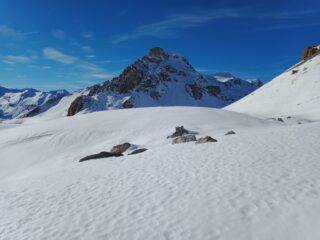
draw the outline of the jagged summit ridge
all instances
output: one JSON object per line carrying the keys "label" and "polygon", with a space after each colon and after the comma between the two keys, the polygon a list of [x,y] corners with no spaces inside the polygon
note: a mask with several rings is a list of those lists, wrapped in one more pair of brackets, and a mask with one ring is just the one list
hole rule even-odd
{"label": "jagged summit ridge", "polygon": [[214,77],[209,77],[197,72],[187,59],[179,54],[167,52],[162,47],[154,47],[150,49],[148,54],[137,60],[132,64],[125,68],[123,72],[118,76],[109,81],[89,87],[72,103],[68,111],[68,116],[71,116],[81,111],[88,112],[122,108],[158,106],[192,106],[223,107],[235,101],[253,91],[263,84],[260,82],[251,82],[234,77],[230,74],[229,79],[223,82],[217,79],[217,75]]}

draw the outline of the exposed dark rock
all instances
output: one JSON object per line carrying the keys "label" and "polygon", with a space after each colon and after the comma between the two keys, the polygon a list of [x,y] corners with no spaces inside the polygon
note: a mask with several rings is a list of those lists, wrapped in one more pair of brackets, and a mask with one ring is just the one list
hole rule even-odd
{"label": "exposed dark rock", "polygon": [[188,134],[189,134],[189,131],[187,130],[182,126],[179,127],[178,125],[175,129],[175,132],[171,135],[166,138],[173,138],[181,136]]}
{"label": "exposed dark rock", "polygon": [[98,159],[104,158],[115,157],[119,157],[124,155],[120,153],[103,152],[100,152],[100,153],[87,156],[79,160],[79,162],[81,162],[89,160]]}
{"label": "exposed dark rock", "polygon": [[165,68],[167,72],[172,73],[176,73],[177,71],[177,69],[176,69],[170,65],[167,65]]}
{"label": "exposed dark rock", "polygon": [[201,87],[199,87],[197,83],[193,83],[195,84],[190,84],[186,86],[186,89],[187,91],[190,95],[191,96],[196,100],[200,100],[202,97],[202,91]]}
{"label": "exposed dark rock", "polygon": [[33,109],[22,116],[22,118],[35,116],[37,114],[41,111],[41,108],[42,107],[38,106],[34,108]]}
{"label": "exposed dark rock", "polygon": [[283,122],[285,121],[281,118],[277,118],[277,121]]}
{"label": "exposed dark rock", "polygon": [[224,135],[232,135],[237,134],[233,131],[229,131]]}
{"label": "exposed dark rock", "polygon": [[211,95],[217,96],[218,95],[221,93],[221,88],[219,86],[215,86],[211,85],[206,87],[208,93]]}
{"label": "exposed dark rock", "polygon": [[217,140],[212,138],[213,137],[207,136],[206,137],[202,137],[197,140],[196,142],[197,144],[211,142],[217,142]]}
{"label": "exposed dark rock", "polygon": [[154,91],[150,93],[150,97],[156,100],[160,99],[161,98],[161,94],[159,92],[155,91]]}
{"label": "exposed dark rock", "polygon": [[184,143],[188,142],[195,141],[197,140],[195,136],[193,135],[184,135],[186,136],[181,136],[176,138],[172,140],[172,144]]}
{"label": "exposed dark rock", "polygon": [[171,80],[171,79],[168,73],[164,72],[162,72],[159,74],[159,78],[160,82],[170,82]]}
{"label": "exposed dark rock", "polygon": [[123,108],[133,108],[134,107],[133,100],[134,102],[134,97],[131,97],[129,98],[123,102],[123,105],[122,103]]}
{"label": "exposed dark rock", "polygon": [[298,71],[297,69],[293,69],[291,72],[291,74],[295,74],[299,72]]}
{"label": "exposed dark rock", "polygon": [[82,96],[77,97],[71,104],[68,110],[67,116],[73,116],[79,112],[82,111],[85,103],[85,96],[82,95]]}
{"label": "exposed dark rock", "polygon": [[183,71],[178,71],[177,75],[180,76],[186,77],[188,75]]}
{"label": "exposed dark rock", "polygon": [[128,154],[128,155],[132,155],[141,153],[147,151],[147,149],[145,148],[140,148],[142,149],[137,149]]}
{"label": "exposed dark rock", "polygon": [[157,57],[164,57],[162,58],[167,59],[169,58],[169,54],[164,51],[161,47],[154,47],[150,49],[149,54],[150,56]]}
{"label": "exposed dark rock", "polygon": [[311,46],[307,47],[306,47],[303,52],[301,58],[301,60],[305,60],[309,58],[310,57],[311,57],[319,52],[320,52],[320,51],[317,47]]}
{"label": "exposed dark rock", "polygon": [[127,143],[120,144],[113,147],[110,152],[113,153],[121,154],[126,151],[126,150],[130,148],[131,144],[126,142]]}
{"label": "exposed dark rock", "polygon": [[144,73],[142,69],[138,69],[132,65],[128,67],[124,70],[124,71],[118,78],[114,78],[112,81],[113,84],[116,85],[117,92],[121,94],[126,93],[132,90],[136,87],[138,86],[142,79]]}

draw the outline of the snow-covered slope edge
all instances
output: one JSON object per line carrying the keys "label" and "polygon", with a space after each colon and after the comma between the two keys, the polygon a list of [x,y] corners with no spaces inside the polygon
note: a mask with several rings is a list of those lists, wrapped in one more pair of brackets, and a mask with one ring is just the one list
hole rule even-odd
{"label": "snow-covered slope edge", "polygon": [[235,111],[257,116],[268,117],[296,117],[319,121],[320,117],[319,105],[320,107],[320,55],[317,54],[301,62],[280,75],[259,89],[242,99],[226,107],[227,110]]}
{"label": "snow-covered slope edge", "polygon": [[56,105],[61,99],[70,94],[65,90],[59,90],[47,92],[44,92],[29,88],[25,89],[11,89],[0,87],[0,119],[9,119],[22,117],[33,116],[41,113]]}

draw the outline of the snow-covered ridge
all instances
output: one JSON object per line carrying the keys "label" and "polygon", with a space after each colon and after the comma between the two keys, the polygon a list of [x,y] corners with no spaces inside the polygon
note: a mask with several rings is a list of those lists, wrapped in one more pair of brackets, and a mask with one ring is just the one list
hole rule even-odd
{"label": "snow-covered ridge", "polygon": [[302,61],[287,70],[253,93],[226,108],[228,110],[240,112],[263,117],[295,117],[304,118],[312,120],[320,120],[320,113],[318,110],[320,103],[320,55],[316,52],[304,61]]}
{"label": "snow-covered ridge", "polygon": [[89,112],[113,109],[139,107],[164,106],[199,106],[220,108],[234,102],[250,93],[260,87],[263,84],[257,80],[243,80],[228,74],[223,73],[210,75],[204,75],[196,71],[186,58],[176,53],[170,53],[165,51],[159,47],[155,47],[150,50],[148,54],[127,67],[119,76],[109,81],[87,88],[87,93],[77,97],[70,107],[68,112],[68,116],[74,115],[80,112]]}
{"label": "snow-covered ridge", "polygon": [[32,116],[39,113],[45,111],[58,103],[60,99],[70,94],[65,90],[57,90],[48,92],[44,92],[36,90],[31,88],[21,89],[11,89],[0,87],[0,119],[6,119],[17,118],[27,116]]}

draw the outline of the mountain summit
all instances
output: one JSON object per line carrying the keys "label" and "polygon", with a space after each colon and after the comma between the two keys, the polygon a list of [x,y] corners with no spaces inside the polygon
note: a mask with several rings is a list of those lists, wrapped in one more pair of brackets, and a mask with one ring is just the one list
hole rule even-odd
{"label": "mountain summit", "polygon": [[150,49],[148,54],[127,67],[119,76],[100,84],[92,86],[81,92],[80,96],[77,96],[68,109],[68,116],[74,115],[81,111],[86,112],[98,111],[112,109],[140,107],[161,106],[194,106],[215,107],[220,108],[232,103],[245,96],[260,87],[263,84],[257,80],[243,80],[226,73],[210,75],[206,76],[196,71],[186,58],[176,53],[170,53],[159,47],[154,47]]}

